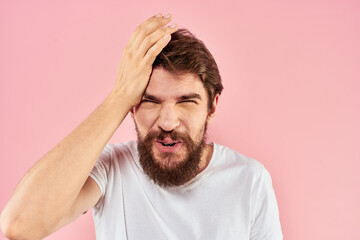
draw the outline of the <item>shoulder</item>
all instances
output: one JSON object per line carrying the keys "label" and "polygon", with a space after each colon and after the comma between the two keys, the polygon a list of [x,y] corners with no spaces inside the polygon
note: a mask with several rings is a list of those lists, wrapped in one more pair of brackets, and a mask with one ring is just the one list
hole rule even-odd
{"label": "shoulder", "polygon": [[137,145],[136,141],[127,141],[129,142],[113,144],[111,143],[107,144],[100,155],[98,160],[97,163],[99,164],[103,164],[109,166],[117,162],[122,159],[136,158],[137,154]]}
{"label": "shoulder", "polygon": [[137,142],[135,141],[130,141],[123,143],[111,144],[107,144],[104,150],[105,151],[107,150],[117,155],[125,155],[129,154],[134,155],[132,154],[137,154]]}
{"label": "shoulder", "polygon": [[255,159],[240,153],[237,151],[226,146],[214,143],[214,158],[216,158],[216,162],[219,167],[225,168],[229,168],[235,171],[241,171],[243,174],[250,175],[254,177],[259,177],[267,171],[264,166],[261,162]]}

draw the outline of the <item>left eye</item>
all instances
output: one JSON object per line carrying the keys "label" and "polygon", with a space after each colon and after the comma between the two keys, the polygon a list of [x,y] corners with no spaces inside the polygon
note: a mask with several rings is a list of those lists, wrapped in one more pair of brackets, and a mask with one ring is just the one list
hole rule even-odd
{"label": "left eye", "polygon": [[197,104],[197,102],[193,100],[185,100],[178,103],[193,103]]}

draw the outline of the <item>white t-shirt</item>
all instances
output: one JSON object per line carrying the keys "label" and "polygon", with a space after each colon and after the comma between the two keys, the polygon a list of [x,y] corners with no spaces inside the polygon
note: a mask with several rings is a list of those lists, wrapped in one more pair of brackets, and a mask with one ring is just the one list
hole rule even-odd
{"label": "white t-shirt", "polygon": [[138,240],[142,239],[171,240],[183,239],[188,240],[200,239],[211,240],[233,240],[279,240],[283,238],[279,219],[279,213],[270,175],[261,163],[226,147],[213,143],[214,149],[212,158],[208,166],[192,180],[181,187],[163,188],[151,181],[143,171],[139,162],[136,142],[132,141],[122,144],[108,144],[97,161],[90,175],[100,187],[102,195],[93,210],[96,235],[97,240]]}

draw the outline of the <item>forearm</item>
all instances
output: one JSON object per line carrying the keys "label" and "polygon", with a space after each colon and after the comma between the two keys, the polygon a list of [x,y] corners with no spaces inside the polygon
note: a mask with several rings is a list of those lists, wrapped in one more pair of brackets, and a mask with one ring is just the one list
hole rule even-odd
{"label": "forearm", "polygon": [[17,187],[12,197],[5,208],[2,213],[2,221],[5,219],[12,224],[20,224],[29,228],[36,227],[42,227],[46,229],[56,224],[61,218],[71,207],[93,167],[97,159],[107,143],[129,111],[130,107],[121,97],[115,94],[110,94],[97,109],[74,130],[34,165],[25,175]]}

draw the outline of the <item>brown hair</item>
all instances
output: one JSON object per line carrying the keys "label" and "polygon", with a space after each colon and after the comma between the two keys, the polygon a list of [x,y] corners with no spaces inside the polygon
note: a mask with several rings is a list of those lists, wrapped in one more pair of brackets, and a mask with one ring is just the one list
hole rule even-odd
{"label": "brown hair", "polygon": [[214,98],[217,94],[221,94],[223,87],[217,65],[213,57],[202,41],[198,39],[186,29],[178,29],[177,31],[171,34],[171,40],[156,58],[153,64],[153,69],[157,67],[162,67],[169,72],[180,73],[184,72],[189,73],[198,74],[203,83],[208,95],[208,101],[209,110],[211,109]]}

